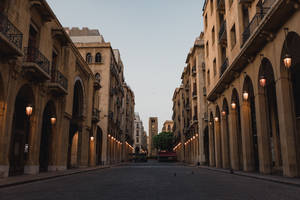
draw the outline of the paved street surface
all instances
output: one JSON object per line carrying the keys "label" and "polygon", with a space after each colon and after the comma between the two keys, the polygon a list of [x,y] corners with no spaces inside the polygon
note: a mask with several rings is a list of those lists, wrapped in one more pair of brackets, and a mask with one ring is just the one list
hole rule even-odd
{"label": "paved street surface", "polygon": [[243,200],[252,199],[273,200],[282,199],[287,200],[300,199],[300,188],[293,186],[265,181],[251,178],[222,173],[204,169],[200,169],[184,166],[174,163],[160,163],[148,162],[110,168],[63,177],[16,186],[0,189],[0,200],[24,200],[47,199],[60,200],[95,199],[100,200],[112,199],[116,200],[120,199],[125,200],[147,199],[151,200],[186,199],[199,199],[203,200],[208,199],[222,199],[235,200],[239,199]]}

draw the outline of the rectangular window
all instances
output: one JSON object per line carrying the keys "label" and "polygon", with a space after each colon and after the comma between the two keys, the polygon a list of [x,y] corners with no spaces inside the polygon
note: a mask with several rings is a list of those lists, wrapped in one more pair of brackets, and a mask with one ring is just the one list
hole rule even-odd
{"label": "rectangular window", "polygon": [[211,16],[213,13],[213,0],[210,0],[210,4]]}
{"label": "rectangular window", "polygon": [[136,137],[136,143],[139,143],[139,137]]}
{"label": "rectangular window", "polygon": [[236,32],[235,25],[232,26],[234,27],[232,27],[230,32],[231,42],[231,48],[235,48],[234,47],[236,44]]}
{"label": "rectangular window", "polygon": [[206,43],[206,55],[208,58],[209,54],[209,49],[208,40]]}
{"label": "rectangular window", "polygon": [[204,23],[206,29],[207,27],[207,13],[205,16],[205,20],[204,22],[205,24]]}
{"label": "rectangular window", "polygon": [[213,61],[213,71],[215,77],[217,73],[216,68],[216,57]]}
{"label": "rectangular window", "polygon": [[213,26],[212,31],[212,46],[215,42],[215,28]]}
{"label": "rectangular window", "polygon": [[210,85],[210,71],[208,69],[207,74],[207,84]]}

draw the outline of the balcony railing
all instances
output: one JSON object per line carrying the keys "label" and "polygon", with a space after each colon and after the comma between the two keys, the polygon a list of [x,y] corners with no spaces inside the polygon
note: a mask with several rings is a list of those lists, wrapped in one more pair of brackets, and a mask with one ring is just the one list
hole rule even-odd
{"label": "balcony railing", "polygon": [[56,83],[60,85],[63,89],[67,90],[68,88],[68,80],[60,71],[56,70],[54,70],[53,72],[52,70],[51,77],[51,81],[52,83]]}
{"label": "balcony railing", "polygon": [[6,39],[16,46],[20,51],[22,48],[22,42],[23,36],[22,32],[17,29],[9,20],[7,16],[2,13],[0,13],[0,33],[4,35]]}
{"label": "balcony railing", "polygon": [[28,47],[26,48],[24,48],[24,62],[30,63],[34,63],[38,65],[39,68],[45,72],[45,73],[50,74],[50,64],[49,60],[36,48]]}
{"label": "balcony railing", "polygon": [[275,1],[276,0],[265,0],[262,4],[261,0],[258,4],[258,9],[259,9],[258,13],[254,16],[249,24],[245,29],[242,35],[243,42],[242,45],[243,46],[244,44],[250,37],[253,33],[255,29],[259,26],[260,23]]}
{"label": "balcony railing", "polygon": [[221,40],[226,40],[226,32],[227,34],[226,29],[226,20],[224,20],[221,25],[219,33],[219,42],[223,41]]}
{"label": "balcony railing", "polygon": [[220,77],[221,77],[227,68],[228,66],[228,58],[226,58],[221,66],[220,71]]}

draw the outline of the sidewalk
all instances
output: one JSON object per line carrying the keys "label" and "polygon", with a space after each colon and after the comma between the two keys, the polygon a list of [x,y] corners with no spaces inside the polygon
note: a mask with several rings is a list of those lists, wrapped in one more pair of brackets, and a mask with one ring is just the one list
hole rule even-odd
{"label": "sidewalk", "polygon": [[270,175],[261,174],[249,172],[237,171],[232,171],[232,172],[228,169],[224,169],[212,167],[204,166],[198,166],[198,168],[206,169],[209,170],[216,171],[224,173],[231,173],[235,175],[248,177],[257,179],[269,181],[286,184],[300,187],[300,179],[298,178],[290,178],[282,176]]}
{"label": "sidewalk", "polygon": [[0,178],[0,188],[1,188],[18,185],[28,183],[44,180],[51,179],[59,177],[67,176],[81,173],[93,171],[103,169],[110,168],[115,166],[119,166],[121,164],[118,164],[114,165],[110,165],[93,167],[83,168],[71,169],[62,171],[58,171],[41,173],[34,175],[23,175],[10,177],[4,178]]}

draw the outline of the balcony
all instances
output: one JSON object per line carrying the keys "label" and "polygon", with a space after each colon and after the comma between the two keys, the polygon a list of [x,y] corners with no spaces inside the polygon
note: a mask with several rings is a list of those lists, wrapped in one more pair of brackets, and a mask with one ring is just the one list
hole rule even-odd
{"label": "balcony", "polygon": [[68,85],[68,80],[60,71],[56,70],[55,70],[51,73],[51,80],[49,84],[48,85],[49,89],[56,95],[67,95]]}
{"label": "balcony", "polygon": [[196,66],[193,66],[192,69],[192,75],[195,76],[196,74]]}
{"label": "balcony", "polygon": [[96,108],[94,108],[92,112],[92,120],[95,124],[96,123],[100,121],[100,110],[99,110]]}
{"label": "balcony", "polygon": [[228,67],[228,58],[226,58],[220,68],[220,77],[221,77]]}
{"label": "balcony", "polygon": [[197,91],[195,89],[192,93],[193,100],[194,99],[198,98],[197,97]]}
{"label": "balcony", "polygon": [[225,0],[218,0],[217,3],[217,10],[222,13],[226,12],[225,11]]}
{"label": "balcony", "polygon": [[226,45],[227,43],[227,31],[226,24],[226,20],[224,20],[221,24],[221,25],[219,33],[219,43],[224,44]]}
{"label": "balcony", "polygon": [[261,13],[257,13],[253,18],[249,24],[245,29],[242,35],[242,47],[245,43],[250,37],[253,33],[254,31],[258,26],[262,20],[265,14],[264,12],[259,12]]}
{"label": "balcony", "polygon": [[48,59],[36,48],[26,48],[25,47],[24,52],[23,69],[29,77],[31,79],[36,80],[43,81],[51,79],[50,72],[50,63]]}
{"label": "balcony", "polygon": [[7,16],[2,13],[0,13],[0,50],[1,54],[7,55],[22,56],[23,54],[22,49],[22,45],[23,35],[9,20]]}

